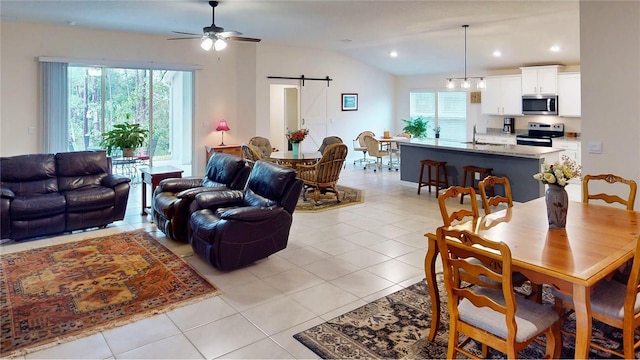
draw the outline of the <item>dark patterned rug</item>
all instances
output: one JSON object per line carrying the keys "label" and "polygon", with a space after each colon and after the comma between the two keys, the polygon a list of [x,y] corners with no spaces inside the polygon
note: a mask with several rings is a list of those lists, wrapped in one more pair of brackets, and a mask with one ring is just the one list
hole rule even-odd
{"label": "dark patterned rug", "polygon": [[359,204],[364,202],[364,191],[340,185],[337,185],[340,202],[337,202],[335,194],[331,193],[323,194],[320,195],[319,203],[315,204],[313,198],[313,193],[312,191],[307,194],[307,201],[303,200],[301,195],[299,199],[295,211],[300,212],[317,212],[335,209],[337,208]]}
{"label": "dark patterned rug", "polygon": [[[444,359],[447,353],[449,315],[446,302],[442,303],[441,322],[435,341],[431,342],[427,339],[430,328],[431,312],[431,301],[424,280],[411,286],[387,296],[319,325],[294,335],[296,339],[324,359]],[[596,321],[593,327],[593,338],[605,347],[620,349],[622,344],[621,331]],[[534,342],[519,354],[521,358],[541,359],[545,354],[544,340],[541,344]],[[563,334],[563,343],[562,358],[574,358],[575,338]],[[592,349],[589,358],[617,358],[611,354]],[[480,347],[472,340],[465,346],[469,351],[480,356]],[[570,331],[575,328],[575,319],[573,315],[565,321],[563,329]],[[439,284],[440,298],[446,301],[446,291],[439,274]],[[504,354],[491,349],[489,358],[505,358]],[[550,292],[545,288],[544,298],[546,302],[552,302]],[[640,352],[636,352],[636,358],[640,357]]]}
{"label": "dark patterned rug", "polygon": [[140,230],[6,254],[0,256],[0,358],[20,355],[75,338],[88,335],[172,309],[178,306],[219,294],[219,290],[202,277],[180,257],[169,250],[144,231]]}

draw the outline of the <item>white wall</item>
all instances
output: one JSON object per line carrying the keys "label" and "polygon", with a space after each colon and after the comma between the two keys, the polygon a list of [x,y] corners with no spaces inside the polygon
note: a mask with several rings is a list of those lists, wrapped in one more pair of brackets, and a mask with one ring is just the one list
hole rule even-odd
{"label": "white wall", "polygon": [[[362,155],[352,152],[352,141],[362,131],[371,130],[380,135],[392,125],[394,110],[394,77],[377,69],[368,66],[337,53],[313,49],[265,45],[257,47],[257,84],[256,88],[257,100],[257,135],[269,136],[269,88],[271,84],[279,84],[300,85],[300,81],[292,80],[268,79],[268,76],[293,77],[301,77],[324,78],[328,76],[334,80],[329,83],[327,95],[329,123],[327,127],[327,135],[340,136],[349,147],[349,159],[358,158]],[[358,111],[341,111],[341,93],[358,93]]]}
{"label": "white wall", "polygon": [[[167,41],[166,37],[71,27],[1,21],[0,26],[1,51],[0,68],[1,87],[0,92],[0,157],[41,152],[38,107],[38,68],[36,59],[41,56],[83,59],[99,59],[148,63],[199,65],[201,69],[196,71],[193,155],[193,174],[204,173],[205,152],[204,146],[220,144],[220,134],[214,130],[220,118],[227,119],[231,130],[225,133],[225,144],[241,144],[253,136],[269,134],[269,86],[268,75],[322,77],[328,75],[334,79],[330,86],[330,97],[335,100],[335,107],[330,108],[331,120],[329,132],[342,137],[347,143],[366,127],[381,132],[391,120],[393,109],[393,77],[385,73],[335,53],[299,48],[290,48],[250,43],[233,42],[222,52],[205,52],[200,49],[198,41]],[[360,92],[359,112],[340,112],[340,92]]]}
{"label": "white wall", "polygon": [[[639,160],[640,151],[640,1],[581,1],[580,5],[582,114],[582,154],[583,173],[611,173],[640,181],[640,164]],[[602,154],[592,154],[588,151],[590,142],[602,143]],[[635,209],[639,208],[640,200],[636,199]]]}

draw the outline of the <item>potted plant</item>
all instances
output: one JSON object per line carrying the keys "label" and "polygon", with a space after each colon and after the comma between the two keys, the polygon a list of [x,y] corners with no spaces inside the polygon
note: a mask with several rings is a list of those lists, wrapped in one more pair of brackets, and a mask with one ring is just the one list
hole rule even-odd
{"label": "potted plant", "polygon": [[437,140],[440,136],[440,130],[441,130],[440,126],[434,126],[433,130],[435,135],[435,137]]}
{"label": "potted plant", "polygon": [[123,153],[123,157],[133,157],[136,149],[140,148],[145,142],[148,136],[148,130],[142,128],[140,124],[134,124],[127,122],[113,125],[113,129],[109,131],[102,133],[102,139],[100,145],[105,148],[108,154],[111,155],[113,149],[122,149]]}
{"label": "potted plant", "polygon": [[403,119],[401,120],[407,124],[402,130],[410,134],[414,137],[422,137],[426,136],[428,121],[424,120],[422,116],[418,116],[410,120]]}

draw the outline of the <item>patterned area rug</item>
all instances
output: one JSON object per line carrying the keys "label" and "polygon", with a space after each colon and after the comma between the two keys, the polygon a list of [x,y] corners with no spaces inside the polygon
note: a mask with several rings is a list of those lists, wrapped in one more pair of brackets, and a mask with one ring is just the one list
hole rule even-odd
{"label": "patterned area rug", "polygon": [[[293,336],[323,359],[351,358],[382,359],[445,359],[447,354],[449,316],[446,302],[442,304],[441,323],[435,341],[431,342],[427,339],[430,328],[431,312],[431,302],[424,280],[411,286],[387,296]],[[594,325],[593,338],[605,347],[620,349],[622,344],[620,331],[596,321]],[[519,353],[520,358],[541,359],[545,354],[544,339],[542,344],[535,342]],[[563,335],[563,349],[560,358],[574,358],[575,340],[572,336]],[[617,358],[611,354],[592,349],[589,358]],[[465,348],[474,354],[481,355],[480,347],[472,339]],[[575,330],[575,318],[572,314],[565,322],[563,330],[571,331]],[[440,298],[446,301],[446,292],[439,274],[439,284]],[[504,358],[505,354],[491,349],[488,358]],[[544,299],[551,305],[551,294],[545,288]],[[640,357],[640,352],[636,352],[636,358]]]}
{"label": "patterned area rug", "polygon": [[330,210],[342,207],[359,204],[364,202],[364,191],[340,185],[337,185],[340,200],[340,204],[336,201],[336,197],[334,193],[321,194],[320,199],[317,204],[314,203],[313,198],[313,192],[309,192],[307,196],[307,201],[303,200],[301,195],[296,206],[296,212],[316,212]]}
{"label": "patterned area rug", "polygon": [[198,274],[181,258],[170,251],[144,231],[140,230],[2,255],[0,259],[0,322],[1,330],[0,357],[21,355],[79,337],[88,335],[172,309],[203,298],[218,295],[219,290]]}

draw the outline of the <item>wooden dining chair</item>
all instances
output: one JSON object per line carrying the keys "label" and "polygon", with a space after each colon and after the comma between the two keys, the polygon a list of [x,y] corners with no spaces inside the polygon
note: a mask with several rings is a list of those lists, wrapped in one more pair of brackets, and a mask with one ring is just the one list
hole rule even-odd
{"label": "wooden dining chair", "polygon": [[[513,201],[509,179],[506,177],[500,177],[491,175],[484,178],[478,185],[485,214],[490,214],[492,211],[492,207],[495,207],[504,204],[508,207],[513,207]],[[504,195],[498,194],[495,190],[496,184],[500,184],[504,191]],[[486,187],[491,187],[493,190],[493,196],[488,196]]]}
{"label": "wooden dining chair", "polygon": [[[608,325],[622,330],[623,351],[605,347],[591,340],[591,347],[607,352],[626,359],[634,359],[636,349],[640,348],[640,340],[635,340],[636,331],[640,326],[640,239],[638,239],[630,274],[626,284],[613,280],[602,280],[596,287],[591,296],[590,301],[593,318]],[[552,288],[552,292],[555,298],[555,306],[557,310],[569,309],[573,311],[573,301],[571,296],[558,292]],[[575,337],[575,333],[569,333]]]}
{"label": "wooden dining chair", "polygon": [[[444,225],[449,227],[454,222],[459,222],[465,220],[475,220],[479,218],[479,213],[475,189],[471,187],[451,186],[438,196],[438,202]],[[471,199],[470,203],[468,207],[461,207],[457,206],[455,210],[451,211],[451,207],[447,208],[447,204],[452,202],[447,199],[457,198],[463,195],[468,195]]]}
{"label": "wooden dining chair", "polygon": [[[626,206],[627,210],[634,210],[634,205],[637,189],[637,183],[633,180],[629,180],[613,174],[602,174],[598,175],[583,175],[583,202],[588,204],[590,200],[601,200],[610,204],[613,203],[619,203]],[[594,194],[589,191],[589,181],[603,181],[609,184],[614,184],[618,183],[627,185],[629,193],[626,199],[614,194],[608,194],[602,193]]]}
{"label": "wooden dining chair", "polygon": [[[456,222],[467,220],[477,220],[479,216],[476,193],[474,187],[468,187],[452,186],[447,189],[438,197],[439,205],[444,225],[449,226]],[[517,272],[513,274],[513,280],[516,286],[520,287],[526,283],[530,286],[530,291],[518,291],[518,293],[539,303],[542,303],[542,285],[533,283],[521,273]],[[457,210],[449,212],[447,208],[447,199],[460,197],[463,195],[469,195],[470,201],[469,207],[465,208],[457,208]]]}
{"label": "wooden dining chair", "polygon": [[[470,338],[474,339],[482,344],[482,358],[487,358],[488,346],[502,352],[510,359],[518,358],[518,353],[541,335],[546,335],[546,358],[559,358],[561,347],[560,317],[552,306],[540,304],[516,295],[513,288],[511,251],[505,243],[492,241],[465,230],[447,229],[441,226],[437,231],[437,241],[443,264],[445,286],[447,290],[450,319],[447,359],[457,358],[457,352],[471,358],[479,358],[464,348]],[[460,338],[459,333],[469,336]]]}

